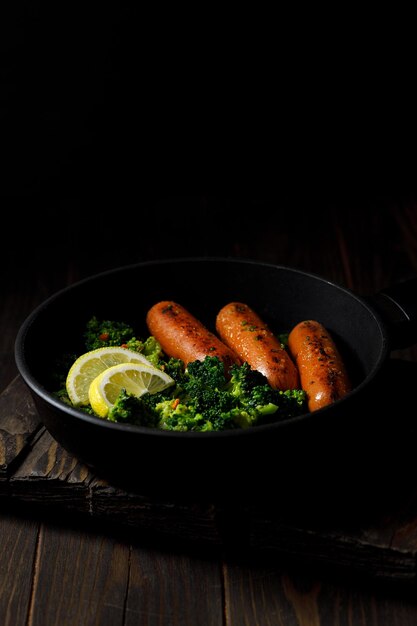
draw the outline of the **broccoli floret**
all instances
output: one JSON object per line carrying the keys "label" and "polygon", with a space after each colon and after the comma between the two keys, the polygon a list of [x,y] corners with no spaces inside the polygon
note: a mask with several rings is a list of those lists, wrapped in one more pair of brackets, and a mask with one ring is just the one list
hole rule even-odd
{"label": "broccoli floret", "polygon": [[267,415],[272,415],[279,409],[275,403],[275,393],[269,385],[266,377],[260,372],[251,368],[247,362],[244,362],[240,365],[233,365],[230,370],[231,376],[230,380],[227,385],[228,392],[232,394],[238,402],[234,417],[237,424],[241,427],[246,427],[255,425],[260,419]]}
{"label": "broccoli floret", "polygon": [[262,386],[268,386],[266,377],[260,372],[251,368],[247,362],[244,362],[240,365],[233,364],[230,369],[231,378],[227,385],[227,389],[230,393],[239,398],[248,396],[255,387]]}
{"label": "broccoli floret", "polygon": [[244,393],[243,401],[250,406],[263,406],[271,404],[275,404],[277,397],[277,390],[273,390],[269,385],[270,384],[264,383],[266,384],[256,385],[245,394]]}
{"label": "broccoli floret", "polygon": [[158,366],[160,362],[164,355],[159,342],[153,336],[149,336],[143,343],[140,350],[143,354],[153,365]]}
{"label": "broccoli floret", "polygon": [[126,348],[130,350],[138,352],[142,352],[144,347],[144,342],[139,339],[135,337],[130,338],[127,342],[120,344],[121,345]]}
{"label": "broccoli floret", "polygon": [[203,361],[197,360],[188,364],[187,373],[191,380],[202,386],[218,389],[223,388],[226,382],[226,377],[223,362],[216,356],[206,356]]}
{"label": "broccoli floret", "polygon": [[248,408],[252,408],[256,411],[258,424],[281,420],[299,415],[306,411],[306,392],[300,389],[292,390],[282,390],[272,389],[269,385],[255,386],[250,394],[242,399],[242,404]]}
{"label": "broccoli floret", "polygon": [[160,420],[158,425],[161,429],[165,430],[186,431],[205,430],[206,422],[204,416],[195,411],[194,407],[182,403],[177,401],[168,400],[157,404],[156,409],[159,414]]}
{"label": "broccoli floret", "polygon": [[227,380],[225,375],[224,366],[218,357],[207,356],[203,361],[194,361],[185,369],[182,360],[170,358],[165,365],[164,370],[175,379],[176,385],[169,390],[160,392],[159,397],[150,398],[142,397],[159,417],[158,427],[166,430],[191,431],[199,431],[220,430],[237,427],[231,410],[235,405],[235,399],[225,388]]}
{"label": "broccoli floret", "polygon": [[225,413],[217,413],[214,410],[211,416],[208,411],[200,412],[192,405],[169,400],[156,405],[156,409],[160,415],[160,421],[158,427],[165,430],[188,431],[197,431],[206,432],[216,430],[223,430],[237,427],[231,412]]}
{"label": "broccoli floret", "polygon": [[203,361],[196,361],[189,363],[182,383],[182,402],[193,407],[195,413],[204,417],[209,423],[218,420],[220,415],[227,413],[235,406],[235,400],[232,394],[227,391],[226,386],[227,381],[223,362],[217,357],[206,356]]}
{"label": "broccoli floret", "polygon": [[216,388],[212,389],[204,386],[192,379],[185,385],[183,398],[182,401],[193,408],[196,414],[201,414],[208,421],[219,424],[225,420],[227,414],[235,407],[235,400],[231,394],[224,390]]}
{"label": "broccoli floret", "polygon": [[214,415],[211,415],[210,421],[207,424],[208,427],[204,430],[226,430],[235,429],[240,427],[239,420],[238,416],[235,413],[236,409],[231,409],[229,411]]}
{"label": "broccoli floret", "polygon": [[118,346],[126,344],[130,341],[135,340],[133,328],[128,324],[124,322],[108,320],[100,320],[94,315],[87,323],[84,335],[84,339],[86,350],[88,351],[106,346]]}
{"label": "broccoli floret", "polygon": [[307,404],[307,395],[305,391],[301,389],[294,389],[292,390],[278,391],[279,399],[279,415],[280,419],[292,418],[302,414],[308,411]]}
{"label": "broccoli floret", "polygon": [[173,378],[177,385],[181,385],[184,381],[186,377],[184,362],[180,359],[175,358],[171,357],[166,361],[160,361],[159,365],[163,371]]}
{"label": "broccoli floret", "polygon": [[87,351],[107,346],[123,346],[134,351],[141,352],[153,365],[158,366],[164,355],[161,346],[154,336],[150,336],[143,340],[136,337],[133,328],[128,324],[124,322],[109,320],[100,321],[95,315],[87,322],[86,329],[84,333],[84,342]]}
{"label": "broccoli floret", "polygon": [[234,427],[243,428],[247,428],[256,425],[258,421],[259,413],[255,408],[251,407],[244,407],[243,405],[239,405],[231,410],[229,417],[233,421]]}
{"label": "broccoli floret", "polygon": [[240,414],[236,413],[235,419],[241,427],[245,427],[275,421],[300,415],[306,410],[306,394],[302,389],[284,391],[273,389],[269,385],[265,376],[258,371],[251,369],[248,363],[244,362],[241,366],[233,365],[230,371],[232,375],[227,387],[230,391],[239,401]]}
{"label": "broccoli floret", "polygon": [[125,389],[122,389],[114,405],[110,410],[107,419],[116,422],[121,422],[150,427],[157,427],[158,415],[153,408],[157,400],[155,397],[158,394],[144,394],[144,396],[136,397],[127,393]]}
{"label": "broccoli floret", "polygon": [[248,363],[232,366],[230,370],[230,380],[226,378],[224,366],[218,357],[207,356],[203,361],[193,361],[184,372],[182,361],[171,359],[166,363],[166,370],[176,381],[175,387],[170,389],[168,398],[166,391],[160,393],[158,397],[148,399],[143,395],[143,400],[159,417],[158,428],[183,431],[189,430],[198,431],[221,430],[237,428],[245,428],[298,415],[306,409],[306,393],[301,390],[280,391],[272,389],[263,374],[251,368]]}

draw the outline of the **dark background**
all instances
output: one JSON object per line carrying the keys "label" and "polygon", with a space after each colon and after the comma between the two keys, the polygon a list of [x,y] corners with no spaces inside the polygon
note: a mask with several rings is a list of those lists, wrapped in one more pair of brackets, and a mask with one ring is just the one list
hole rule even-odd
{"label": "dark background", "polygon": [[[412,196],[359,196],[354,200],[309,198],[302,202],[294,198],[271,196],[266,197],[249,193],[227,196],[140,195],[130,198],[122,196],[105,197],[99,193],[95,196],[66,197],[62,194],[7,199],[9,216],[8,224],[4,223],[1,250],[3,279],[14,289],[41,275],[57,276],[57,281],[72,281],[86,275],[121,265],[151,259],[190,256],[239,256],[298,267],[319,272],[329,267],[329,259],[324,257],[326,251],[339,246],[334,232],[349,240],[349,254],[355,254],[355,246],[364,263],[363,272],[367,272],[366,261],[371,250],[378,248],[380,256],[388,255],[396,243],[399,220],[406,212],[414,211],[416,205]],[[323,254],[323,268],[318,254],[312,259],[305,256],[303,251],[313,243]],[[346,282],[345,275],[339,279]]]}
{"label": "dark background", "polygon": [[206,14],[203,21],[188,13],[150,15],[128,3],[100,3],[100,8],[84,6],[81,10],[52,3],[19,2],[2,9],[0,17],[2,153],[5,158],[0,191],[3,195],[33,199],[46,194],[78,198],[92,192],[93,197],[128,196],[136,207],[145,193],[231,189],[247,197],[249,187],[252,196],[317,202],[353,199],[364,186],[370,196],[407,193],[415,185],[413,140],[415,123],[411,80],[403,63],[381,45],[362,50],[360,36],[354,42],[334,30],[321,39],[320,32],[301,20],[284,20],[278,30],[263,15],[260,30],[238,27],[238,22]]}
{"label": "dark background", "polygon": [[264,24],[259,43],[250,31],[243,36],[226,21],[223,26],[187,20],[178,14],[175,29],[170,15],[148,16],[126,3],[76,10],[61,6],[23,2],[1,11],[0,32],[3,49],[0,65],[0,103],[3,164],[0,175],[2,283],[14,289],[47,273],[53,286],[121,264],[155,258],[197,255],[234,255],[308,267],[308,259],[302,258],[303,238],[312,237],[320,247],[334,234],[334,219],[343,233],[354,236],[354,229],[368,228],[375,214],[382,213],[382,229],[369,230],[369,238],[390,250],[390,226],[396,212],[414,205],[417,192],[413,153],[413,123],[408,123],[406,87],[398,70],[381,60],[372,64],[363,56],[358,64],[349,54],[323,42],[304,40],[299,27],[286,25],[297,36],[288,43],[281,33],[270,34]]}

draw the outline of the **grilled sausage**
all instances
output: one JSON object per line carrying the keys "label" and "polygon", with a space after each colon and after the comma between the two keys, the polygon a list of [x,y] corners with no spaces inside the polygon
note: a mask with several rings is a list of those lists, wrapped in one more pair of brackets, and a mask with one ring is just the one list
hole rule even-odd
{"label": "grilled sausage", "polygon": [[235,363],[240,364],[239,357],[214,334],[210,332],[206,327],[181,305],[172,301],[161,301],[152,306],[147,314],[146,321],[149,331],[159,342],[163,351],[170,357],[182,359],[185,365],[196,360],[204,360],[205,356],[217,356],[222,360],[225,366],[226,373],[231,365]]}
{"label": "grilled sausage", "polygon": [[218,313],[216,319],[216,330],[223,342],[236,352],[242,361],[248,362],[252,369],[260,371],[267,379],[271,387],[282,390],[301,388],[297,369],[286,350],[278,339],[259,316],[246,304],[238,302],[231,302],[223,307]]}
{"label": "grilled sausage", "polygon": [[351,383],[345,365],[334,341],[324,326],[315,320],[306,320],[297,324],[289,333],[288,348],[299,370],[302,389],[306,390],[308,401],[308,408],[312,411],[322,408],[345,396],[351,389]]}

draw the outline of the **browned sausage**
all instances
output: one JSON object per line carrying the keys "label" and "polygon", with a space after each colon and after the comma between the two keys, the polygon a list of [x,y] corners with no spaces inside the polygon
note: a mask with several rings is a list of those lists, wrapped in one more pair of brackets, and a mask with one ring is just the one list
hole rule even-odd
{"label": "browned sausage", "polygon": [[246,304],[238,302],[231,302],[223,307],[216,316],[216,330],[223,342],[235,351],[242,360],[248,362],[252,369],[260,371],[267,379],[271,387],[282,390],[301,388],[297,369],[286,350],[278,339],[259,316]]}
{"label": "browned sausage", "polygon": [[289,333],[288,344],[289,351],[297,365],[299,371],[302,388],[307,392],[309,410],[313,411],[330,404],[346,395],[351,389],[351,383],[345,365],[334,341],[324,326],[315,320],[306,320],[297,324]]}
{"label": "browned sausage", "polygon": [[185,365],[196,360],[204,360],[205,356],[217,356],[224,362],[226,371],[234,363],[240,363],[237,355],[218,338],[215,334],[210,332],[205,326],[181,305],[172,301],[161,301],[152,306],[147,315],[146,320],[149,331],[158,341],[166,355],[183,360]]}

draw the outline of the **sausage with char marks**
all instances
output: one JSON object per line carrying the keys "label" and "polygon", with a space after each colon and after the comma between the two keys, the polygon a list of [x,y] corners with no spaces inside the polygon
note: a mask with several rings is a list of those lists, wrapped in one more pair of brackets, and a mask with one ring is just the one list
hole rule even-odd
{"label": "sausage with char marks", "polygon": [[306,391],[308,399],[308,408],[312,411],[322,408],[345,396],[351,389],[351,383],[343,361],[334,341],[324,326],[315,320],[306,320],[297,324],[289,333],[288,344],[289,351],[298,367],[302,388]]}
{"label": "sausage with char marks", "polygon": [[260,371],[267,379],[272,388],[283,390],[301,388],[297,369],[289,355],[279,340],[260,317],[248,305],[238,302],[231,302],[222,308],[219,312],[216,319],[216,329],[223,342],[236,352],[242,361],[248,362],[252,369]]}
{"label": "sausage with char marks", "polygon": [[240,363],[239,357],[213,333],[208,330],[203,324],[181,305],[173,301],[161,301],[152,306],[147,315],[146,320],[149,331],[158,341],[166,355],[183,360],[186,367],[189,362],[197,360],[203,361],[206,356],[216,356],[222,360],[225,366],[226,374],[231,364]]}

